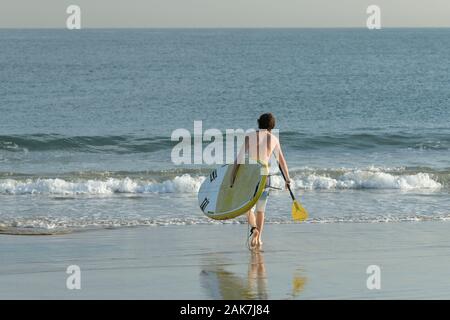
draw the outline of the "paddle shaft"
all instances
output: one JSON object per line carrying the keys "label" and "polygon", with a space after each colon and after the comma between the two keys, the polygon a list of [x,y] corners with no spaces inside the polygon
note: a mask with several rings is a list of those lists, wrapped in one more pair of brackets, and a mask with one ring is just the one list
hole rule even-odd
{"label": "paddle shaft", "polygon": [[[289,183],[287,186],[292,199],[293,200],[295,201],[296,200],[294,195],[292,191],[291,190]],[[284,173],[280,165],[281,164],[277,164],[279,165],[279,169],[283,177],[283,178],[285,181],[286,183],[286,178]]]}

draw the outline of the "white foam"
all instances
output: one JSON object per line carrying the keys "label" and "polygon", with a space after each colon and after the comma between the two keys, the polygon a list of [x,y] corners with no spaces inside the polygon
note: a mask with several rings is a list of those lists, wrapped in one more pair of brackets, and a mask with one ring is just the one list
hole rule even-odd
{"label": "white foam", "polygon": [[171,180],[167,180],[161,183],[152,183],[143,185],[138,189],[140,193],[152,192],[157,193],[171,193],[175,192],[180,193],[194,193],[198,191],[205,177],[193,177],[188,174],[183,174],[182,176],[178,176]]}
{"label": "white foam", "polygon": [[427,173],[419,173],[411,175],[395,175],[377,170],[353,170],[355,171],[345,172],[341,176],[334,178],[322,175],[311,174],[294,178],[294,188],[315,190],[313,189],[398,189],[402,190],[423,189],[439,189],[443,186],[439,182],[435,181],[431,175]]}
{"label": "white foam", "polygon": [[116,193],[193,193],[197,191],[205,177],[191,177],[188,173],[173,179],[161,182],[135,180],[128,178],[121,179],[111,178],[104,180],[89,180],[72,182],[57,178],[55,179],[28,179],[23,181],[19,180],[9,179],[0,180],[0,194],[61,194],[65,195],[76,194],[106,195]]}
{"label": "white foam", "polygon": [[[389,170],[391,173],[384,172],[384,170],[376,167],[370,167],[364,170],[358,169],[340,169],[341,172],[337,177],[335,169],[329,171],[334,172],[334,176],[329,175],[326,171],[322,170],[321,174],[317,174],[311,169],[306,170],[298,174],[292,178],[293,184],[293,189],[316,190],[345,189],[396,189],[403,190],[426,189],[438,189],[442,188],[442,184],[433,179],[433,175],[427,173],[407,174],[401,174],[399,170]],[[284,181],[282,177],[278,176],[271,176],[271,182],[272,186],[280,188],[284,187]]]}
{"label": "white foam", "polygon": [[[29,179],[25,180],[5,179],[0,180],[0,194],[37,194],[70,195],[80,194],[93,195],[107,195],[117,193],[196,193],[206,177],[184,174],[161,182],[146,180],[126,178],[111,178],[104,180],[86,180],[68,181],[60,178],[50,179]],[[364,170],[351,170],[336,176],[330,176],[325,173],[319,174],[310,171],[297,174],[293,179],[293,188],[310,190],[349,189],[394,189],[405,190],[428,189],[442,189],[442,184],[433,179],[433,175],[427,173],[407,174],[395,174],[384,172],[380,169],[375,168]],[[271,176],[272,186],[280,188],[284,187],[284,180],[279,176]]]}
{"label": "white foam", "polygon": [[[181,226],[202,225],[247,224],[245,217],[229,220],[215,220],[209,219],[203,216],[186,216],[182,217],[162,216],[136,219],[128,217],[98,219],[91,217],[25,217],[3,218],[0,224],[0,233],[29,234],[55,234],[81,230],[91,230],[109,228],[138,227],[136,226],[158,227]],[[302,223],[311,224],[331,224],[354,223],[400,223],[415,222],[438,221],[450,221],[450,214],[439,214],[437,215],[412,215],[348,216],[313,217]],[[285,224],[297,224],[288,216],[282,216],[280,217],[268,217],[265,223],[278,225]]]}

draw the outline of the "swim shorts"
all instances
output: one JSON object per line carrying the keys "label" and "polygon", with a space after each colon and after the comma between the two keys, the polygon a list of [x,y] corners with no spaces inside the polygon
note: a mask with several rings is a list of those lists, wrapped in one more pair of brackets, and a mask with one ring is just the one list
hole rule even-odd
{"label": "swim shorts", "polygon": [[270,192],[270,174],[267,178],[266,185],[264,190],[261,196],[258,200],[254,208],[254,212],[265,212],[265,210],[267,202]]}

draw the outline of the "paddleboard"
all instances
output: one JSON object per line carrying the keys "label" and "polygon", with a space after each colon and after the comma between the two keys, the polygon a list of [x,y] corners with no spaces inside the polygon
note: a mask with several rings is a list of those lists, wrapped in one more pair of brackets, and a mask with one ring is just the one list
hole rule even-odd
{"label": "paddleboard", "polygon": [[216,220],[232,219],[243,214],[252,208],[263,193],[267,178],[268,170],[268,166],[259,160],[257,163],[241,164],[238,169],[234,184],[230,187],[231,176],[234,165],[224,165],[212,171],[202,184],[198,193],[198,201],[200,208],[205,215]]}

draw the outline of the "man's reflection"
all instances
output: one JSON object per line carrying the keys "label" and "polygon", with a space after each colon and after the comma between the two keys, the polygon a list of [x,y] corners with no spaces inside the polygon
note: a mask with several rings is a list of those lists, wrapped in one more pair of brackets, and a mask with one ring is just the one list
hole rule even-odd
{"label": "man's reflection", "polygon": [[267,286],[267,279],[265,266],[264,262],[264,258],[262,252],[258,251],[252,251],[248,269],[248,286],[255,296],[255,299],[261,300],[262,299],[268,299]]}
{"label": "man's reflection", "polygon": [[[208,294],[212,299],[227,300],[258,300],[269,299],[268,282],[263,253],[260,251],[252,251],[250,255],[250,259],[248,267],[247,279],[225,269],[227,265],[231,267],[234,264],[225,263],[224,259],[215,257],[214,261],[209,260],[209,264],[202,269],[200,276],[201,285],[207,290]],[[292,287],[287,297],[293,299],[300,294],[303,289],[306,282],[306,278],[301,276],[298,270],[294,274],[292,282]]]}

